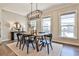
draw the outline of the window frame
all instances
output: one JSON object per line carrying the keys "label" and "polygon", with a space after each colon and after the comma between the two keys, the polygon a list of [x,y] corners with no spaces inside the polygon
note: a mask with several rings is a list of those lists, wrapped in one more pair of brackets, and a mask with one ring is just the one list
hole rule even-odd
{"label": "window frame", "polygon": [[45,17],[42,17],[41,22],[41,31],[43,31],[43,21],[42,23],[43,19],[48,18],[50,18],[50,32],[52,32],[52,18],[49,16]]}
{"label": "window frame", "polygon": [[[59,24],[59,37],[62,38],[75,39],[77,39],[78,38],[77,27],[78,29],[77,24],[78,24],[77,21],[78,23],[77,16],[77,10],[73,10],[69,11],[61,12],[59,15],[59,20],[58,18]],[[75,14],[75,21],[74,32],[74,36],[76,37],[65,37],[61,36],[61,15],[63,15],[67,14],[65,15],[70,14],[74,12]]]}

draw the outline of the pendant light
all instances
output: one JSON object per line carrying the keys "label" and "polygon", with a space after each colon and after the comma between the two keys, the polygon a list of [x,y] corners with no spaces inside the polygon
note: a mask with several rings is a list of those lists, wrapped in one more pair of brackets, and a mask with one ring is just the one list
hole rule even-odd
{"label": "pendant light", "polygon": [[36,10],[32,11],[32,2],[31,5],[31,12],[27,14],[27,18],[30,20],[34,19],[38,19],[41,18],[42,14],[42,11],[40,10],[38,10],[38,4],[36,2]]}

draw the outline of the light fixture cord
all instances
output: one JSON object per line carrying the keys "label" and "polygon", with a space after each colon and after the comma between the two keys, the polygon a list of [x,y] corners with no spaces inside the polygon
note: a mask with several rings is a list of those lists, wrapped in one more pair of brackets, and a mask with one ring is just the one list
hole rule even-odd
{"label": "light fixture cord", "polygon": [[31,16],[32,14],[32,2],[31,4]]}
{"label": "light fixture cord", "polygon": [[36,2],[36,10],[38,10],[38,6]]}

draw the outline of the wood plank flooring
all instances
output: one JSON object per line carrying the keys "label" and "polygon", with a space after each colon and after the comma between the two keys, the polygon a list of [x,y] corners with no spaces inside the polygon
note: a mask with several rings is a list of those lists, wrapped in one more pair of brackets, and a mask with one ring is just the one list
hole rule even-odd
{"label": "wood plank flooring", "polygon": [[[70,45],[63,44],[62,53],[61,51],[61,56],[79,56],[79,47]],[[12,41],[7,41],[9,42],[3,42],[0,46],[0,56],[16,56],[16,54],[10,49],[5,45],[8,43],[12,43]]]}
{"label": "wood plank flooring", "polygon": [[0,46],[0,56],[16,56],[16,54],[10,49],[5,45],[8,43],[12,43],[10,41],[8,42],[3,42]]}
{"label": "wood plank flooring", "polygon": [[68,45],[64,44],[63,47],[62,51],[61,56],[79,56],[79,47],[77,46]]}

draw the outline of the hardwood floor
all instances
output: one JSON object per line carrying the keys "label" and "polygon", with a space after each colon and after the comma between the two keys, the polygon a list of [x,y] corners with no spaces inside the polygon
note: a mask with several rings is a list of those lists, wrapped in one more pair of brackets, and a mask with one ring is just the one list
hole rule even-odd
{"label": "hardwood floor", "polygon": [[0,56],[16,56],[16,54],[10,49],[6,46],[7,43],[11,43],[11,41],[7,42],[3,42],[0,46]]}
{"label": "hardwood floor", "polygon": [[79,47],[77,46],[68,45],[64,44],[63,47],[62,51],[61,56],[79,56]]}
{"label": "hardwood floor", "polygon": [[[70,45],[63,44],[62,53],[61,51],[61,56],[79,56],[79,47]],[[12,43],[12,41],[8,41],[10,42],[3,42],[0,46],[0,56],[16,56],[16,54],[10,49],[5,45],[8,43]]]}

